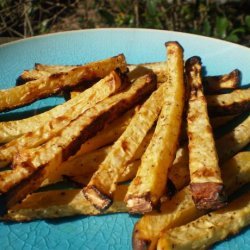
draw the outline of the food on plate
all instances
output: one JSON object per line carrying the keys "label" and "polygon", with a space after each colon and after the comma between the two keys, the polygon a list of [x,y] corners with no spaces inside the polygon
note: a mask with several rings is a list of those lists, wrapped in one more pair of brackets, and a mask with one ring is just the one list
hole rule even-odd
{"label": "food on plate", "polygon": [[[27,221],[39,219],[49,219],[72,216],[79,215],[97,215],[102,213],[92,205],[82,194],[82,189],[73,189],[71,190],[54,190],[34,193],[27,197],[23,202],[12,207],[4,217],[3,220],[23,221]],[[127,185],[119,185],[116,190],[114,196],[114,203],[103,213],[105,214],[125,212],[128,210],[127,209],[124,202],[123,203],[124,196],[127,190]]]}
{"label": "food on plate", "polygon": [[193,199],[198,209],[217,209],[225,205],[225,194],[223,190],[223,183],[221,177],[217,153],[207,110],[207,103],[203,91],[201,73],[201,62],[199,57],[193,57],[187,60],[185,67],[187,78],[187,83],[189,84],[190,94],[188,102],[187,119],[188,146],[189,154],[190,185]]}
{"label": "food on plate", "polygon": [[[161,232],[168,229],[183,225],[207,213],[207,211],[197,209],[192,199],[192,195],[189,185],[178,192],[170,199],[163,202],[160,207],[159,212],[155,211],[145,215],[135,224],[133,235],[133,247],[135,250],[144,249],[155,249],[159,237]],[[250,152],[241,152],[225,163],[222,167],[222,175],[227,193],[231,194],[244,185],[250,182]]]}
{"label": "food on plate", "polygon": [[[241,152],[250,143],[249,88],[239,88],[240,80],[240,71],[236,69],[225,75],[213,76],[201,76],[201,61],[197,56],[188,59],[184,68],[184,52],[179,42],[166,42],[167,60],[162,62],[127,64],[124,54],[83,65],[57,65],[35,64],[34,69],[24,71],[19,78],[23,85],[7,90],[0,91],[0,112],[28,104],[38,99],[63,91],[66,102],[40,114],[20,120],[0,122],[0,202],[0,214],[2,220],[23,221],[58,218],[79,215],[97,215],[111,213],[141,213],[145,214],[135,225],[133,235],[133,246],[134,250],[163,248],[170,249],[188,249],[191,245],[195,247],[206,247],[249,224],[249,193],[232,203],[226,204],[225,197],[233,194],[250,181],[250,151]],[[234,128],[229,127],[226,134],[220,134],[220,128],[233,120]],[[193,233],[200,238],[193,244]],[[230,218],[224,223],[218,223],[221,218]],[[233,218],[230,212],[239,206]],[[61,184],[66,182],[68,186],[63,188]],[[216,226],[212,228],[208,227],[212,222]],[[190,227],[190,234],[185,234]],[[189,142],[187,147],[187,135]]]}
{"label": "food on plate", "polygon": [[215,243],[239,232],[239,230],[243,228],[250,224],[250,191],[249,193],[244,194],[232,202],[225,208],[214,211],[195,220],[185,225],[168,230],[162,233],[157,245],[157,249],[161,250],[162,249],[166,250],[173,249],[187,250],[192,249],[203,249],[208,247]]}
{"label": "food on plate", "polygon": [[203,83],[205,90],[205,91],[210,93],[213,92],[217,92],[223,90],[230,90],[235,89],[238,87],[239,87],[241,75],[239,70],[237,69],[235,69],[228,74],[222,75],[212,76],[208,76],[203,78]]}
{"label": "food on plate", "polygon": [[133,213],[145,213],[151,211],[156,205],[161,197],[164,193],[166,185],[168,168],[172,165],[177,148],[179,134],[180,134],[182,115],[185,99],[185,88],[183,76],[183,49],[177,42],[170,42],[166,44],[168,59],[167,58],[168,79],[166,83],[164,94],[164,98],[161,111],[156,126],[153,136],[141,160],[141,164],[135,177],[129,186],[125,199],[129,211]]}
{"label": "food on plate", "polygon": [[85,197],[100,210],[105,209],[111,204],[113,194],[116,188],[117,181],[126,168],[127,164],[133,160],[138,149],[143,140],[157,119],[160,113],[162,105],[164,101],[164,97],[166,94],[167,83],[161,85],[144,103],[135,114],[125,130],[112,147],[111,150],[105,159],[100,165],[98,169],[94,174],[89,183],[83,190]]}
{"label": "food on plate", "polygon": [[249,111],[250,109],[250,88],[245,88],[247,89],[237,89],[231,92],[231,93],[216,95],[210,95],[206,96],[206,98],[208,105],[208,110],[213,116],[218,115],[231,115],[238,114],[242,112]]}
{"label": "food on plate", "polygon": [[[250,124],[250,116],[249,116],[230,131],[221,137],[215,140],[216,149],[220,163],[223,163],[241,150],[250,143],[250,132],[249,128]],[[182,146],[177,151],[176,157],[173,163],[169,170],[168,177],[176,190],[180,190],[190,182],[189,163],[189,159],[188,154],[189,154],[187,146]],[[224,146],[227,145],[227,147]]]}
{"label": "food on plate", "polygon": [[120,55],[96,62],[91,63],[78,67],[71,69],[70,71],[53,74],[38,79],[13,88],[0,91],[0,111],[4,111],[13,109],[33,102],[38,99],[46,97],[56,93],[66,88],[72,87],[77,85],[84,81],[92,80],[104,77],[109,73],[116,68],[120,68],[123,73],[127,67],[124,55]]}
{"label": "food on plate", "polygon": [[122,84],[122,78],[119,72],[113,71],[110,74],[102,79],[92,87],[86,90],[82,95],[82,100],[73,106],[69,109],[61,116],[59,116],[40,127],[33,132],[29,132],[16,139],[15,139],[4,145],[0,147],[0,162],[4,162],[7,164],[11,163],[16,152],[21,151],[26,148],[31,148],[39,146],[43,144],[49,140],[53,137],[57,135],[74,120],[79,116],[99,102],[110,96],[115,93],[121,88]]}
{"label": "food on plate", "polygon": [[[155,79],[152,75],[147,75],[140,78],[125,90],[102,101],[98,102],[95,106],[90,108],[70,123],[60,134],[55,136],[50,140],[40,146],[22,151],[14,157],[12,165],[14,169],[8,179],[9,181],[0,182],[0,193],[6,193],[9,189],[10,193],[9,195],[0,196],[0,198],[7,208],[24,198],[25,198],[28,193],[34,191],[32,187],[34,181],[32,177],[29,181],[24,181],[40,168],[44,170],[44,172],[57,171],[57,169],[63,161],[67,160],[70,156],[75,154],[80,147],[82,143],[97,133],[97,131],[103,128],[106,123],[110,122],[127,110],[141,101],[155,89],[156,85]],[[19,184],[24,185],[29,192],[11,192],[11,187],[18,188],[14,185]],[[38,179],[45,179],[46,174],[44,174],[43,178]]]}

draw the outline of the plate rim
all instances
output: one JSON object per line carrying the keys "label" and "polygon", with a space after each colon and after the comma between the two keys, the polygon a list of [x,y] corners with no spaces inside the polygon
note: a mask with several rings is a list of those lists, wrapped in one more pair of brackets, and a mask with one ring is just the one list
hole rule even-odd
{"label": "plate rim", "polygon": [[200,39],[208,40],[212,42],[218,42],[223,44],[227,44],[231,46],[234,46],[247,51],[250,52],[250,48],[246,46],[235,43],[217,38],[192,33],[176,31],[166,30],[157,29],[143,28],[117,28],[113,27],[115,28],[99,28],[81,29],[65,31],[56,32],[45,34],[38,35],[30,37],[24,38],[14,41],[6,43],[0,45],[0,49],[2,49],[5,47],[11,47],[12,45],[24,43],[28,41],[31,41],[36,40],[42,38],[50,37],[54,37],[65,34],[78,33],[98,32],[103,31],[127,32],[131,31],[142,32],[154,32],[163,33],[176,34],[180,36],[190,36],[195,38],[196,37]]}

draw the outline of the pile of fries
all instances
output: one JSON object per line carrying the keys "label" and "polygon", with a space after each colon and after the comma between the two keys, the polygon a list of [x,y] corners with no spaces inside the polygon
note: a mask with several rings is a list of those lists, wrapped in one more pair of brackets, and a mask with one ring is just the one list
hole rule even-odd
{"label": "pile of fries", "polygon": [[[202,76],[202,59],[196,56],[184,61],[184,50],[178,42],[166,42],[166,62],[128,65],[123,54],[99,61],[77,66],[61,66],[36,64],[34,69],[24,71],[19,78],[19,85],[10,89],[0,91],[0,112],[7,111],[62,92],[70,92],[70,99],[46,112],[24,119],[0,123],[0,211],[2,220],[25,221],[80,215],[96,215],[106,213],[130,212],[143,215],[135,225],[133,235],[133,249],[203,249],[237,232],[250,223],[250,193],[246,192],[238,198],[232,201],[230,196],[250,181],[250,152],[242,150],[250,143],[250,88],[240,88],[240,71],[236,69],[228,74],[219,76]],[[221,136],[213,134],[222,126],[240,116],[245,118],[230,131]],[[71,188],[49,190],[50,185],[65,182],[72,184]]]}

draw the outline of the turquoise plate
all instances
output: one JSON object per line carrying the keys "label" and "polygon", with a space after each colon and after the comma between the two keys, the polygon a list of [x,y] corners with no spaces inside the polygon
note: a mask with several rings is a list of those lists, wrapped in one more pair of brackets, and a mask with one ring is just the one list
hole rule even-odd
{"label": "turquoise plate", "polygon": [[[129,63],[136,63],[160,61],[165,60],[165,50],[164,43],[170,40],[179,41],[185,49],[185,58],[195,55],[200,55],[209,75],[227,73],[236,68],[240,69],[242,73],[242,84],[250,84],[250,49],[245,47],[215,39],[183,33],[142,29],[97,29],[78,31],[66,32],[36,37],[0,46],[0,89],[14,86],[16,79],[24,69],[31,69],[36,62],[48,64],[80,64],[113,56],[120,53],[124,53]],[[116,214],[103,216],[87,217],[82,216],[72,218],[53,220],[46,220],[24,223],[0,223],[0,249],[56,249],[60,250],[65,249],[131,249],[131,238],[133,226],[138,219],[127,214]],[[50,107],[64,101],[59,96],[38,101],[24,108],[0,115],[1,120],[15,116],[24,116],[29,115],[45,107]],[[250,227],[238,235],[216,245],[213,249],[222,250],[250,249]]]}

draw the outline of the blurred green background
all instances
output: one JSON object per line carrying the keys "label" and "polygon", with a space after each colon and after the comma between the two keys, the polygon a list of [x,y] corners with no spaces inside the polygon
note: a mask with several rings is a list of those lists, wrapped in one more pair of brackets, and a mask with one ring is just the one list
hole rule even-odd
{"label": "blurred green background", "polygon": [[250,0],[240,1],[213,1],[205,0],[185,1],[171,0],[167,1],[157,0],[103,0],[97,1],[85,0],[54,0],[23,1],[17,0],[0,0],[0,37],[17,37],[22,38],[42,34],[61,31],[90,28],[113,27],[135,27],[159,29],[180,31],[214,37],[245,45],[250,47]]}

